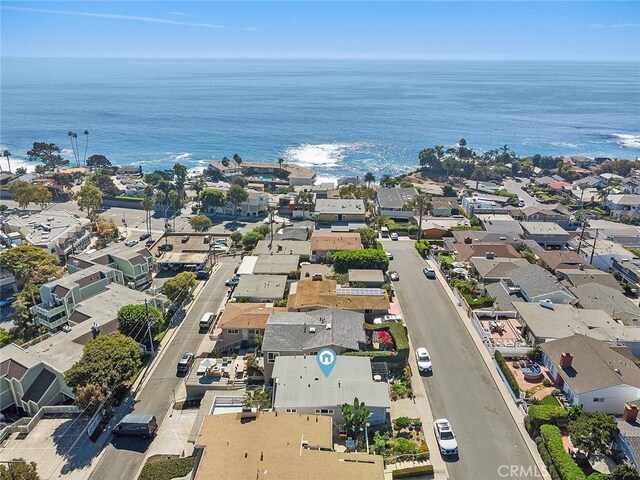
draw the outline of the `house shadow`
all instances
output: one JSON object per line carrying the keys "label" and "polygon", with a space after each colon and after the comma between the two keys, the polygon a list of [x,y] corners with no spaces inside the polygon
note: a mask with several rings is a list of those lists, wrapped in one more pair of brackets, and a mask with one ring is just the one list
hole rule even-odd
{"label": "house shadow", "polygon": [[61,473],[65,475],[77,470],[83,469],[90,466],[92,462],[102,450],[102,444],[91,442],[88,434],[85,429],[91,417],[84,415],[79,417],[70,418],[56,427],[51,437],[56,449],[56,454],[64,459],[64,463],[61,469]]}

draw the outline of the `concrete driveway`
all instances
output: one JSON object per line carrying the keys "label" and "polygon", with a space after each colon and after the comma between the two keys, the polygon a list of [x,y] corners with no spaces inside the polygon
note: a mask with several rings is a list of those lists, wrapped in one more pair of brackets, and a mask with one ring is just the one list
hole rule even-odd
{"label": "concrete driveway", "polygon": [[390,268],[399,271],[401,281],[393,282],[401,303],[414,349],[424,345],[430,352],[433,362],[433,375],[422,377],[431,409],[434,418],[448,418],[456,432],[460,451],[459,458],[445,458],[450,478],[488,480],[503,478],[506,471],[511,479],[510,466],[516,465],[521,479],[535,478],[535,463],[490,373],[469,333],[438,280],[427,280],[422,272],[422,268],[425,264],[416,251],[412,241],[384,242],[385,250],[391,251],[395,258],[390,264]]}
{"label": "concrete driveway", "polygon": [[518,195],[518,197],[524,201],[525,207],[536,205],[538,204],[537,200],[521,188],[528,183],[529,179],[525,178],[521,182],[517,182],[512,179],[505,179],[503,183],[505,189],[511,193]]}

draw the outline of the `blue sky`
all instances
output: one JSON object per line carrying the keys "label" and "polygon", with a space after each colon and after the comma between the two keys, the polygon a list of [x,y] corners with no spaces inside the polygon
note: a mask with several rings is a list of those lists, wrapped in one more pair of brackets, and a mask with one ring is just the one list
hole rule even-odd
{"label": "blue sky", "polygon": [[498,2],[417,1],[411,2],[311,2],[234,1],[230,2],[96,1],[41,2],[3,1],[1,9],[2,56],[72,57],[213,58],[359,58],[414,59],[585,60],[640,61],[640,1]]}

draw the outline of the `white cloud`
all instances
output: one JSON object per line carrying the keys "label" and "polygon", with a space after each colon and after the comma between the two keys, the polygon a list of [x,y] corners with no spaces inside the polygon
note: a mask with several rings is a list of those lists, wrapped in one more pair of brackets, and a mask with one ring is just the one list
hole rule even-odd
{"label": "white cloud", "polygon": [[174,11],[169,11],[168,14],[184,17],[189,16],[186,13]]}
{"label": "white cloud", "polygon": [[23,7],[7,6],[2,6],[3,9],[28,12],[49,14],[54,15],[65,15],[98,18],[118,20],[161,24],[213,29],[232,29],[229,26],[206,23],[197,23],[174,20],[170,20],[154,17],[138,16],[100,13],[84,12],[61,10],[44,9]]}
{"label": "white cloud", "polygon": [[610,28],[614,29],[627,28],[640,28],[640,24],[634,23],[621,23],[619,24],[592,24],[589,26],[590,28],[605,29]]}

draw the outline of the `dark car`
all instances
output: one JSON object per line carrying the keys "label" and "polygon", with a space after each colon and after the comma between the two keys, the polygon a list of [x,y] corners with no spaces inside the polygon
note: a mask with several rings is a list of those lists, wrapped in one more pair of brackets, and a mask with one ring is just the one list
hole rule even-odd
{"label": "dark car", "polygon": [[195,359],[195,355],[191,352],[187,352],[182,355],[177,365],[177,371],[180,373],[187,373],[190,369]]}
{"label": "dark car", "polygon": [[152,415],[142,414],[128,414],[117,424],[113,431],[115,436],[138,436],[144,438],[153,437],[158,429],[156,417]]}
{"label": "dark car", "polygon": [[139,236],[139,241],[143,241],[148,239],[152,236],[149,233],[145,233]]}
{"label": "dark car", "polygon": [[173,250],[173,244],[171,243],[165,243],[167,244],[162,244],[158,246],[158,250],[161,251],[169,251]]}
{"label": "dark car", "polygon": [[225,286],[230,287],[235,287],[239,284],[240,278],[239,276],[235,276],[229,279],[225,282]]}
{"label": "dark car", "polygon": [[6,307],[10,306],[16,301],[15,297],[9,297],[0,301],[0,307]]}
{"label": "dark car", "polygon": [[190,240],[190,236],[185,236],[181,238],[181,243],[186,243]]}

